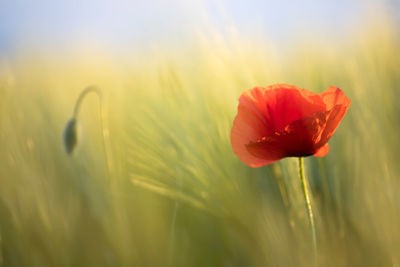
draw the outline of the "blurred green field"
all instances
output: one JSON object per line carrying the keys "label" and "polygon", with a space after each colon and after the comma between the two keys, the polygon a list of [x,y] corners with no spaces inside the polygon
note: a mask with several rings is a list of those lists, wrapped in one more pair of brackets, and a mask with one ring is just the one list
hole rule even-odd
{"label": "blurred green field", "polygon": [[[199,37],[197,44],[191,47],[132,56],[130,65],[101,53],[84,53],[71,56],[51,57],[27,52],[14,60],[0,63],[0,266],[311,266],[312,252],[306,212],[297,171],[297,159],[289,158],[265,167],[254,169],[243,164],[232,152],[229,136],[240,93],[249,88],[284,82],[320,93],[332,84],[340,87],[352,101],[350,109],[330,142],[331,150],[326,158],[305,158],[305,166],[313,198],[321,266],[400,266],[400,171],[397,157],[400,151],[400,57],[398,27],[389,22],[378,25],[369,24],[362,30],[335,44],[310,40],[291,45],[292,50],[280,58],[268,44],[268,40],[242,40],[234,36],[223,38],[216,34]],[[72,157],[65,153],[62,142],[63,130],[72,113],[75,101],[83,89],[93,83],[103,89],[104,110],[101,116],[97,95],[87,95],[79,116],[80,135],[77,149]],[[103,144],[103,130],[106,135],[105,150]],[[106,129],[101,129],[101,118]]]}

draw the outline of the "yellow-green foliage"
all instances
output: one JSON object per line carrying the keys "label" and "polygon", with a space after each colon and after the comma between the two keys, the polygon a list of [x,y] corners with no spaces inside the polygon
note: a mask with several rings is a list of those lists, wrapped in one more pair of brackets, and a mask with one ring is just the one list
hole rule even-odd
{"label": "yellow-green foliage", "polygon": [[[290,158],[262,168],[254,169],[243,164],[232,152],[229,136],[240,93],[254,86],[284,82],[319,92],[331,85],[339,86],[353,102],[349,111],[330,142],[331,150],[326,158],[306,158],[305,165],[313,197],[321,266],[400,266],[400,193],[398,156],[400,151],[400,49],[396,26],[389,24],[369,28],[335,44],[318,45],[310,41],[290,45],[291,53],[277,54],[268,46],[268,42],[223,38],[217,35],[199,37],[198,44],[177,51],[148,53],[119,60],[101,53],[77,54],[70,57],[47,57],[43,54],[26,53],[17,59],[2,62],[0,73],[0,265],[11,266],[310,266],[312,259],[311,243],[305,207],[298,176],[296,159]],[[72,115],[74,104],[81,90],[94,83],[103,89],[104,111],[99,113],[99,102],[95,95],[88,95],[82,105],[78,119],[79,139],[73,157],[65,153],[62,138],[64,127]]]}

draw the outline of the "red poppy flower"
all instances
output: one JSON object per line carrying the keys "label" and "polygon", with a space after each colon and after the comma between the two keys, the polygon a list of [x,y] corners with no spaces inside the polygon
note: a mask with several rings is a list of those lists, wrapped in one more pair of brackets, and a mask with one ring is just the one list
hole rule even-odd
{"label": "red poppy flower", "polygon": [[234,152],[243,162],[252,167],[260,167],[274,162],[286,157],[325,156],[329,150],[328,141],[337,128],[350,105],[350,101],[339,88],[331,86],[324,93],[319,94],[287,84],[276,84],[264,88],[259,86],[246,91],[239,97],[238,113],[234,121],[231,133],[231,143]]}

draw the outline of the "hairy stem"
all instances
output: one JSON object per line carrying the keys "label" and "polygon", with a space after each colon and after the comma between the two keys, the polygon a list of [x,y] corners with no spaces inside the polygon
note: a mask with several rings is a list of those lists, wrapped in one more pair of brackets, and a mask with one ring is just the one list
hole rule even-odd
{"label": "hairy stem", "polygon": [[306,204],[306,208],[308,216],[309,223],[312,239],[312,243],[314,259],[314,266],[318,267],[318,258],[317,243],[315,226],[314,222],[314,218],[308,189],[307,182],[304,173],[304,161],[303,157],[299,157],[299,174],[301,182],[304,198]]}
{"label": "hairy stem", "polygon": [[111,179],[111,173],[114,166],[113,165],[111,159],[111,149],[109,139],[109,130],[107,125],[107,121],[106,114],[103,101],[103,96],[101,90],[96,86],[91,85],[85,88],[81,93],[75,105],[73,113],[73,118],[76,120],[79,114],[80,108],[85,97],[87,95],[92,92],[98,96],[99,102],[100,122],[100,126],[102,134],[103,147],[106,159],[107,166],[108,178]]}

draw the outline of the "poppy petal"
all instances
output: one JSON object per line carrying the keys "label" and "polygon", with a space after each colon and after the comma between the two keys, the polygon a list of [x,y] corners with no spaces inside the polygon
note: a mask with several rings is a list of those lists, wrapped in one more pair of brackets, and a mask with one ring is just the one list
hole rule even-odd
{"label": "poppy petal", "polygon": [[316,150],[320,148],[323,144],[319,145],[319,141],[325,126],[329,112],[325,111],[326,112],[319,112],[315,113],[310,116],[295,121],[288,125],[284,130],[285,134],[283,135],[287,137],[285,141],[287,156],[305,156],[314,154]]}
{"label": "poppy petal", "polygon": [[326,109],[328,110],[332,109],[335,105],[340,105],[340,104],[349,106],[351,104],[351,100],[346,97],[343,91],[339,89],[340,88],[334,86],[330,86],[329,88],[320,94],[320,95],[322,99],[326,105]]}
{"label": "poppy petal", "polygon": [[292,85],[284,84],[276,84],[265,88],[261,87],[258,87],[245,91],[239,99],[239,106],[241,105],[245,106],[260,118],[261,117],[265,128],[268,132],[264,133],[267,135],[281,130],[293,121],[312,115],[314,113],[326,110],[325,103],[322,101],[321,96],[305,89],[302,89]]}
{"label": "poppy petal", "polygon": [[349,107],[349,105],[335,105],[334,108],[329,111],[329,114],[327,118],[326,124],[320,138],[319,143],[319,144],[323,144],[327,143],[332,136],[333,135],[340,124],[340,123],[347,111]]}
{"label": "poppy petal", "polygon": [[267,160],[278,160],[284,157],[296,156],[296,157],[312,155],[321,147],[317,143],[324,129],[326,118],[329,112],[319,112],[305,118],[297,120],[286,126],[284,130],[275,133],[271,135],[265,136],[259,139],[255,142],[252,141],[245,146],[248,152],[255,157]]}
{"label": "poppy petal", "polygon": [[271,135],[262,138],[255,142],[251,142],[245,145],[246,148],[250,154],[258,158],[261,158],[267,161],[271,161],[273,162],[285,157],[285,148],[282,144],[282,137],[275,135]]}
{"label": "poppy petal", "polygon": [[314,153],[314,157],[323,157],[327,155],[329,151],[329,146],[330,145],[326,144],[325,145],[318,149],[316,153]]}
{"label": "poppy petal", "polygon": [[239,108],[238,114],[234,120],[233,126],[231,132],[231,144],[234,152],[243,162],[252,167],[260,167],[274,162],[280,159],[273,160],[269,160],[262,158],[257,157],[251,154],[246,148],[246,146],[249,142],[249,140],[258,140],[262,135],[260,132],[259,123],[262,123],[258,120],[253,118],[250,111],[245,108]]}

